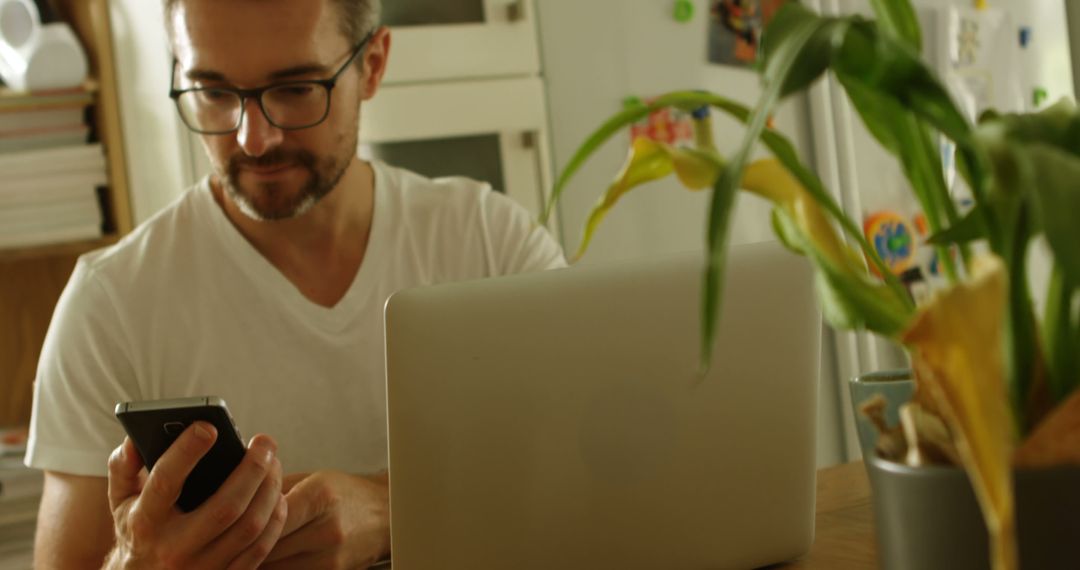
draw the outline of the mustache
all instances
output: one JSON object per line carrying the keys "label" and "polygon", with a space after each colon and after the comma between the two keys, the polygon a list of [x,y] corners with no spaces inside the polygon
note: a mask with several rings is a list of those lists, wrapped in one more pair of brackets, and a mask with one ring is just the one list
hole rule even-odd
{"label": "mustache", "polygon": [[245,167],[266,168],[282,166],[293,163],[308,167],[314,166],[315,160],[311,154],[303,151],[291,151],[278,148],[256,157],[249,156],[241,152],[230,157],[228,165],[229,172],[235,172],[240,168]]}

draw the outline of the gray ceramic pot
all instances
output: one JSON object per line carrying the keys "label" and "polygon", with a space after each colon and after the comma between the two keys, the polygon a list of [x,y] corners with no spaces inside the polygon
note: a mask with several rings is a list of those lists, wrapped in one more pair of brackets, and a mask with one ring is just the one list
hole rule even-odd
{"label": "gray ceramic pot", "polygon": [[[885,417],[890,426],[898,421],[898,407],[910,399],[915,387],[909,370],[897,370],[869,374],[853,379],[850,386],[863,455],[871,484],[881,567],[888,570],[990,570],[988,536],[974,492],[964,472],[960,468],[938,467],[913,468],[877,458],[872,451],[877,432],[858,412],[859,404],[876,395],[884,396],[886,402]],[[1021,570],[1080,569],[1080,467],[1048,470],[1017,471],[1014,477]]]}
{"label": "gray ceramic pot", "polygon": [[[958,468],[935,467],[914,468],[869,456],[866,461],[872,491],[880,558],[883,569],[954,570],[986,570],[990,569],[987,532],[973,491],[964,472]],[[1080,467],[1043,470],[1018,470],[1015,475],[1015,493],[1021,570],[1080,569]]]}

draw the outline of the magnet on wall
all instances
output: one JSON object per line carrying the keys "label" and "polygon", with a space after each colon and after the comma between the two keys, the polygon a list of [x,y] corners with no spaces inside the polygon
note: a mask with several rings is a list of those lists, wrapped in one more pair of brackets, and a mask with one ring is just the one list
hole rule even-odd
{"label": "magnet on wall", "polygon": [[676,21],[682,23],[686,23],[692,20],[694,13],[694,6],[692,0],[676,0],[674,3],[673,16]]}
{"label": "magnet on wall", "polygon": [[1045,88],[1041,87],[1036,87],[1033,91],[1033,105],[1037,107],[1041,105],[1049,96],[1048,92]]}
{"label": "magnet on wall", "polygon": [[1027,48],[1031,41],[1032,36],[1032,32],[1031,27],[1026,26],[1019,28],[1019,40],[1021,48]]}
{"label": "magnet on wall", "polygon": [[760,38],[763,30],[787,0],[708,0],[707,55],[710,63],[748,67],[754,64],[758,57]]}

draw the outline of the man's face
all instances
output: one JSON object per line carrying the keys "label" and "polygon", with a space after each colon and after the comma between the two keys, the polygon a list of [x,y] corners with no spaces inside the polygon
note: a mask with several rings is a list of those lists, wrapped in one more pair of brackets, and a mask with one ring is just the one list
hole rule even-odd
{"label": "man's face", "polygon": [[[346,61],[354,46],[338,31],[338,9],[327,0],[180,0],[170,18],[174,52],[177,59],[176,82],[178,90],[195,86],[253,88],[286,81],[329,78]],[[254,99],[245,100],[242,124],[236,133],[201,136],[215,171],[229,195],[246,215],[257,220],[274,220],[300,216],[334,188],[355,155],[358,135],[359,103],[363,95],[359,69],[352,65],[341,74],[330,96],[330,111],[324,122],[302,130],[282,130],[269,123]]]}

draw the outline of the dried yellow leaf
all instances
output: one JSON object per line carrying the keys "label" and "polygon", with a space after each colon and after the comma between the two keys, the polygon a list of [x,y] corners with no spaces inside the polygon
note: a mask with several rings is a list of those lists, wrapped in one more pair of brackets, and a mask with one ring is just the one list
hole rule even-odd
{"label": "dried yellow leaf", "polygon": [[1013,420],[1007,400],[1001,351],[1003,341],[1002,326],[1007,284],[1004,264],[997,257],[987,256],[977,260],[973,268],[973,278],[938,294],[921,311],[914,323],[902,337],[902,341],[911,349],[917,382],[930,396],[955,437],[957,450],[977,496],[992,539],[991,559],[995,570],[1016,570],[1017,558],[1011,457],[1014,445]]}

